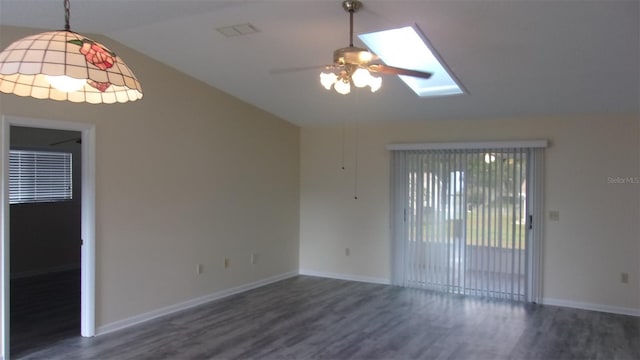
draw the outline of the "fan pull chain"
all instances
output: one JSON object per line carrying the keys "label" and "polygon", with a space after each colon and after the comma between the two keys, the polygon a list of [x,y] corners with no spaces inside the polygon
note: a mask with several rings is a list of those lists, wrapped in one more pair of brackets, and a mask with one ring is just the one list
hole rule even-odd
{"label": "fan pull chain", "polygon": [[343,121],[342,126],[342,140],[341,159],[341,170],[345,170],[345,162],[346,142],[346,130],[347,124],[346,117]]}
{"label": "fan pull chain", "polygon": [[358,186],[359,164],[359,126],[361,115],[360,111],[357,109],[360,109],[360,92],[356,90],[355,93],[355,99],[356,97],[355,106],[356,112],[354,122],[355,122],[354,127],[354,199],[357,200],[358,198]]}
{"label": "fan pull chain", "polygon": [[355,136],[354,157],[354,199],[357,200],[358,198],[358,176],[359,168],[358,164],[359,150],[359,121],[360,120],[356,119],[355,126],[355,133],[354,138]]}

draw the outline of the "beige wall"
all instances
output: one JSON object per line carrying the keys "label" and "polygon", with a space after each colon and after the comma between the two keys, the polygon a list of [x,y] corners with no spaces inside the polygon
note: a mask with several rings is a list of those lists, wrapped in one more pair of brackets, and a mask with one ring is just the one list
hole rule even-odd
{"label": "beige wall", "polygon": [[[385,144],[407,142],[477,141],[535,139],[548,139],[552,143],[546,152],[546,211],[559,210],[560,222],[546,222],[544,252],[544,298],[640,311],[640,184],[610,184],[608,177],[640,177],[640,132],[638,114],[629,116],[619,115],[492,120],[442,121],[425,124],[391,125],[360,125],[358,132],[358,199],[354,200],[354,177],[355,131],[353,125],[347,128],[345,159],[346,171],[341,171],[342,147],[342,128],[304,128],[301,134],[301,207],[300,266],[302,272],[327,274],[378,281],[390,279],[389,203],[390,155],[385,149]],[[629,272],[629,284],[620,283],[620,272]],[[352,251],[349,257],[344,254],[347,247]]]}
{"label": "beige wall", "polygon": [[[143,86],[144,98],[137,102],[114,105],[83,105],[32,99],[0,93],[0,114],[89,123],[96,125],[96,183],[97,322],[98,326],[230,288],[281,274],[298,271],[299,203],[299,128],[201,83],[107,38],[105,43],[122,57],[137,75]],[[38,30],[2,27],[2,48],[12,41]],[[256,252],[259,256],[258,264],[250,265],[250,254]],[[204,264],[204,274],[196,275],[196,263]],[[231,266],[224,270],[224,257],[230,258]]]}

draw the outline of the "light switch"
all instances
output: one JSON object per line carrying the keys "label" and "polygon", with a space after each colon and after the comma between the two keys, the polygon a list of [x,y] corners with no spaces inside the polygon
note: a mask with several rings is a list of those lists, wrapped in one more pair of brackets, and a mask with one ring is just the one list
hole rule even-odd
{"label": "light switch", "polygon": [[621,278],[620,276],[621,283],[626,284],[629,282],[629,274],[625,272],[624,272],[622,273],[621,274]]}
{"label": "light switch", "polygon": [[549,211],[549,220],[552,221],[559,221],[560,217],[559,212],[558,210],[553,210]]}

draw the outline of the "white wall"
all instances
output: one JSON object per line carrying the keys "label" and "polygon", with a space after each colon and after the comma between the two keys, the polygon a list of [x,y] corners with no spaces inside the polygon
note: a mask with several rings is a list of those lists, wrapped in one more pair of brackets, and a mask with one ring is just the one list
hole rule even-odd
{"label": "white wall", "polygon": [[[546,152],[546,211],[559,210],[560,222],[546,222],[545,234],[543,296],[550,302],[627,312],[640,312],[640,183],[610,184],[609,177],[640,178],[640,122],[637,114],[627,115],[615,115],[489,120],[439,121],[422,124],[372,125],[360,124],[358,132],[358,199],[354,201],[355,130],[353,124],[347,128],[346,171],[340,170],[342,155],[342,127],[304,128],[301,134],[301,197],[300,268],[304,272],[384,282],[390,278],[389,203],[390,155],[385,149],[385,144],[407,142],[477,141],[536,139],[549,139],[552,145]],[[620,272],[629,272],[629,284],[620,283]],[[344,254],[347,247],[352,251],[349,257]]]}
{"label": "white wall", "polygon": [[[144,99],[132,103],[108,105],[72,104],[0,94],[0,114],[22,117],[51,119],[96,124],[96,186],[97,326],[101,326],[227,289],[283,274],[295,273],[298,268],[299,202],[299,128],[225,94],[109,39],[103,42],[118,53],[135,72],[143,86]],[[4,48],[9,42],[39,30],[3,27],[0,45]],[[259,255],[258,264],[250,265],[251,252]],[[204,274],[196,275],[197,263],[204,264]],[[223,266],[225,256],[232,260],[229,269]]]}

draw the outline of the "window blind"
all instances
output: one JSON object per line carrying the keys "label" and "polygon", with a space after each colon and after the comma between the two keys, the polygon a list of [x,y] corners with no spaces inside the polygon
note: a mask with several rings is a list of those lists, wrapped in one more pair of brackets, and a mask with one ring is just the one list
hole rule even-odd
{"label": "window blind", "polygon": [[533,186],[532,168],[543,164],[531,160],[543,149],[527,148],[484,148],[480,149],[465,149],[397,150],[392,153],[393,235],[393,282],[398,285],[425,288],[453,293],[521,300],[531,299],[533,269],[538,269],[531,262],[533,258],[530,216],[533,212],[531,197]]}
{"label": "window blind", "polygon": [[63,201],[72,199],[72,153],[22,150],[10,150],[9,159],[9,182],[10,204],[30,203]]}

